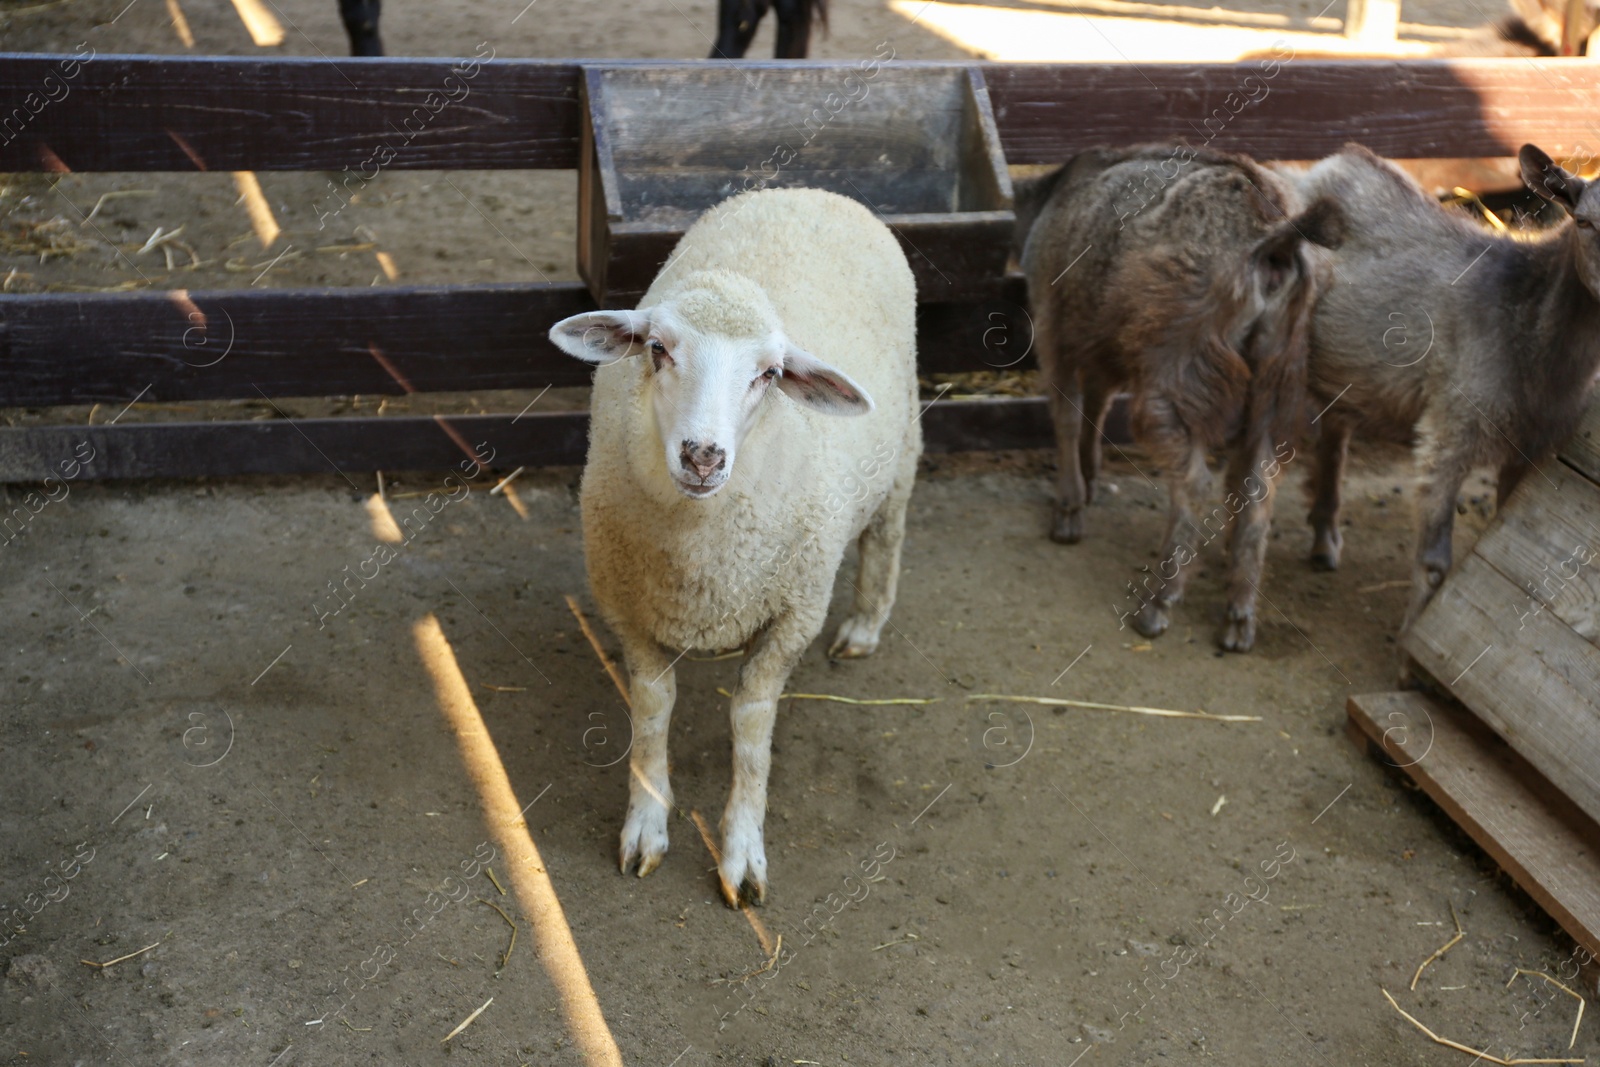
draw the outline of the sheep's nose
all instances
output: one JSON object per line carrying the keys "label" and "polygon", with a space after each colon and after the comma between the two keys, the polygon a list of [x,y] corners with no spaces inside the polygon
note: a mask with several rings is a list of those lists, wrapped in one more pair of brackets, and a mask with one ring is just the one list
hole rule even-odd
{"label": "sheep's nose", "polygon": [[722,448],[713,444],[698,444],[687,440],[682,443],[679,459],[685,468],[694,472],[703,480],[720,470],[726,465],[726,453]]}

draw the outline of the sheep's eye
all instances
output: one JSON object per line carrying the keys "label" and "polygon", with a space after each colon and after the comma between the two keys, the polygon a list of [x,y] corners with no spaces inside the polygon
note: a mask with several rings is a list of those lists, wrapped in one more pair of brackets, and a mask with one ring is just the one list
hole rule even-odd
{"label": "sheep's eye", "polygon": [[1592,221],[1586,218],[1579,217],[1575,217],[1574,220],[1576,226],[1584,229],[1592,229],[1594,225]]}
{"label": "sheep's eye", "polygon": [[768,367],[762,374],[761,378],[769,381],[778,377],[779,373],[779,366]]}
{"label": "sheep's eye", "polygon": [[664,343],[659,340],[651,340],[649,343],[650,349],[653,356],[665,356],[667,353]]}

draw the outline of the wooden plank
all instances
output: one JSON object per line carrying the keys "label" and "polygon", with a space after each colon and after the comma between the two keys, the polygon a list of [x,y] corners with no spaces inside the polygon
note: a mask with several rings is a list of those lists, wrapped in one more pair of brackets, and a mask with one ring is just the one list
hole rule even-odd
{"label": "wooden plank", "polygon": [[1591,481],[1600,486],[1600,393],[1596,393],[1595,397],[1585,412],[1578,429],[1559,450],[1560,457],[1574,469],[1585,475]]}
{"label": "wooden plank", "polygon": [[[430,115],[424,102],[452,76],[452,59],[340,59],[96,56],[62,81],[63,55],[6,55],[0,65],[0,171],[77,171],[359,170],[387,146],[393,152],[384,169],[577,168],[579,63],[568,60],[494,59],[481,65],[462,98]],[[1086,147],[1182,138],[1270,158],[1315,158],[1356,139],[1383,155],[1412,158],[1512,155],[1527,140],[1558,155],[1575,151],[1599,99],[1600,73],[1592,64],[1517,58],[1444,61],[1271,61],[1242,64],[981,64],[1009,163],[1057,162]],[[721,64],[733,76],[769,68],[815,71],[819,86],[859,69],[854,61]],[[48,104],[40,94],[47,85],[68,94]]]}
{"label": "wooden plank", "polygon": [[[0,405],[37,407],[132,400],[180,400],[337,395],[523,388],[588,384],[593,368],[556,350],[546,339],[548,328],[563,317],[595,309],[584,285],[560,284],[275,290],[0,296]],[[999,280],[997,298],[985,302],[923,305],[919,308],[919,357],[924,373],[1032,368],[1031,331],[1021,277]]]}
{"label": "wooden plank", "polygon": [[45,406],[133,400],[184,400],[274,396],[311,396],[518,388],[588,384],[593,368],[560,352],[547,341],[547,331],[557,320],[595,307],[581,284],[478,286],[145,292],[120,294],[0,296],[0,406]]}
{"label": "wooden plank", "polygon": [[1401,641],[1407,653],[1591,816],[1600,819],[1600,651],[1549,611],[1524,616],[1527,593],[1473,552],[1463,558]]}
{"label": "wooden plank", "polygon": [[82,479],[225,477],[253,474],[340,474],[351,476],[376,470],[442,470],[454,467],[480,445],[494,467],[582,464],[587,449],[587,413],[550,413],[546,414],[427,417],[423,416],[45,427],[41,428],[0,428],[0,482],[40,481],[48,476],[60,477],[60,462],[91,453],[78,447],[86,441],[95,458],[82,466]]}
{"label": "wooden plank", "polygon": [[1376,61],[1320,61],[1285,58],[1238,64],[998,65],[984,68],[1007,158],[1013,164],[1061,162],[1083,148],[1181,139],[1269,159],[1310,159],[1331,153],[1356,140],[1379,154],[1397,158],[1512,156],[1523,142],[1536,142],[1557,156],[1574,151],[1585,136],[1600,98],[1600,73],[1593,66],[1555,60],[1503,59]]}
{"label": "wooden plank", "polygon": [[576,166],[578,64],[568,60],[373,59],[99,56],[78,63],[71,77],[61,55],[12,55],[0,62],[0,125],[12,120],[0,149],[0,171],[117,171],[352,170],[368,179],[386,169],[569,169]]}
{"label": "wooden plank", "polygon": [[1395,765],[1399,766],[1583,947],[1600,955],[1600,827],[1468,712],[1416,693],[1385,693],[1351,697],[1346,705],[1351,723]]}
{"label": "wooden plank", "polygon": [[[61,463],[93,451],[94,461],[84,465],[78,477],[89,479],[223,477],[250,474],[362,473],[377,470],[447,469],[469,454],[465,449],[486,441],[495,451],[496,467],[581,464],[585,458],[589,416],[585,411],[522,415],[363,417],[320,419],[0,428],[0,483],[36,482],[61,475]],[[1042,399],[936,401],[922,414],[927,451],[935,453],[971,450],[1048,447],[1052,440]],[[1114,409],[1106,429],[1115,441],[1126,442],[1126,414],[1120,405]]]}
{"label": "wooden plank", "polygon": [[[1520,616],[1548,611],[1595,647],[1600,656],[1600,487],[1560,463],[1542,464],[1543,475],[1530,473],[1473,548],[1473,553],[1486,561],[1522,593],[1511,609]],[[1517,633],[1521,633],[1526,622],[1518,621]]]}

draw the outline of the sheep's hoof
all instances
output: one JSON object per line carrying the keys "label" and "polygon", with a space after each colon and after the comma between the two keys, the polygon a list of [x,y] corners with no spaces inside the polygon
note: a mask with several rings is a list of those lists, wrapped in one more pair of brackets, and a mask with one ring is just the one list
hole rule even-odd
{"label": "sheep's hoof", "polygon": [[1256,624],[1253,612],[1243,612],[1230,608],[1229,617],[1219,636],[1219,645],[1224,651],[1240,653],[1248,652],[1254,647],[1256,632]]}
{"label": "sheep's hoof", "polygon": [[1154,638],[1164,633],[1170,625],[1170,615],[1166,606],[1158,605],[1154,601],[1145,604],[1133,618],[1133,625],[1136,631],[1145,637]]}
{"label": "sheep's hoof", "polygon": [[1316,532],[1310,562],[1313,569],[1319,571],[1336,571],[1339,567],[1342,548],[1342,538],[1336,530],[1329,529]]}
{"label": "sheep's hoof", "polygon": [[874,653],[879,646],[881,623],[874,625],[874,621],[866,616],[852,616],[843,623],[828,651],[829,659],[845,659],[865,657]]}
{"label": "sheep's hoof", "polygon": [[660,866],[668,849],[668,839],[666,809],[652,799],[647,804],[631,805],[620,837],[619,864],[622,873],[626,874],[637,865],[637,877],[644,878]]}
{"label": "sheep's hoof", "polygon": [[762,832],[758,826],[752,830],[747,827],[724,832],[723,855],[718,870],[721,892],[727,905],[737,909],[742,901],[757,905],[764,905],[767,895],[767,866]]}
{"label": "sheep's hoof", "polygon": [[1084,531],[1084,517],[1081,509],[1071,512],[1062,507],[1058,506],[1055,512],[1050,538],[1060,544],[1076,544],[1082,539]]}

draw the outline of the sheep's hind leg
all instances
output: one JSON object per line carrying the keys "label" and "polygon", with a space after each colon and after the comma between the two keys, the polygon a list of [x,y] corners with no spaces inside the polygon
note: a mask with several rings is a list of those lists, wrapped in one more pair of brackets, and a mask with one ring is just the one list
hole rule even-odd
{"label": "sheep's hind leg", "polygon": [[903,454],[890,492],[859,537],[859,564],[852,612],[840,627],[829,649],[830,658],[856,658],[870,655],[878,648],[882,628],[888,619],[895,601],[904,533],[906,512],[916,468],[914,455],[907,449]]}
{"label": "sheep's hind leg", "polygon": [[668,849],[668,816],[672,803],[668,764],[668,729],[675,700],[675,677],[673,666],[664,649],[648,637],[623,636],[625,662],[630,676],[630,693],[633,715],[629,776],[630,796],[626,819],[620,837],[619,864],[625,875],[636,862],[638,877],[645,877],[660,865]]}
{"label": "sheep's hind leg", "polygon": [[771,741],[779,697],[795,664],[820,629],[826,609],[826,603],[797,612],[792,611],[774,620],[754,642],[731,701],[733,756],[732,788],[722,821],[723,849],[719,865],[720,888],[729,907],[738,907],[741,898],[763,905],[767,894],[767,863],[764,850],[764,825],[771,758]]}

